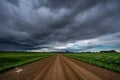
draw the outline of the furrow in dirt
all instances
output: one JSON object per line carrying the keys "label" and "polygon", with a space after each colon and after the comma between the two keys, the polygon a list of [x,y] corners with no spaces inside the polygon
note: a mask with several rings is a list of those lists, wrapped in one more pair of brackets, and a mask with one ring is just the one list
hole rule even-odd
{"label": "furrow in dirt", "polygon": [[102,80],[100,78],[86,70],[80,66],[73,62],[68,59],[69,58],[64,57],[63,58],[66,63],[66,65],[67,63],[70,68],[71,66],[71,70],[74,70],[76,74],[77,75],[78,75],[81,80]]}
{"label": "furrow in dirt", "polygon": [[63,69],[64,67],[64,72],[66,76],[65,76],[67,80],[84,80],[78,75],[77,74],[68,64],[65,63],[67,62],[62,59]]}
{"label": "furrow in dirt", "polygon": [[56,58],[56,61],[55,59],[54,63],[49,70],[47,75],[45,79],[46,80],[64,80],[65,78],[64,72],[62,66],[60,59],[60,58],[59,54]]}
{"label": "furrow in dirt", "polygon": [[89,72],[93,73],[93,74],[98,76],[99,77],[103,80],[120,80],[120,73],[117,73],[106,69],[95,66],[81,61],[75,60],[71,58],[65,57],[67,58],[74,63],[78,65],[83,68]]}
{"label": "furrow in dirt", "polygon": [[48,63],[42,70],[43,71],[38,72],[38,74],[32,79],[35,80],[42,80],[40,79],[44,80],[46,78],[47,72],[51,66],[52,64],[53,66],[53,62],[52,61]]}

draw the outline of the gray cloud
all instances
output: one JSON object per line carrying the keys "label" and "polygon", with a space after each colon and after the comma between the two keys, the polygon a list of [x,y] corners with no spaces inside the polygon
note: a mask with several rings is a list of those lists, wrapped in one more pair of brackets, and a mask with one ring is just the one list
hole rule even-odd
{"label": "gray cloud", "polygon": [[43,48],[39,46],[42,46],[56,42],[63,43],[80,40],[89,39],[105,35],[110,34],[116,33],[120,31],[120,9],[120,1],[118,0],[92,0],[94,1],[88,0],[75,0],[77,1],[69,0],[19,0],[3,0],[1,1],[0,2],[0,50],[25,50],[41,48]]}

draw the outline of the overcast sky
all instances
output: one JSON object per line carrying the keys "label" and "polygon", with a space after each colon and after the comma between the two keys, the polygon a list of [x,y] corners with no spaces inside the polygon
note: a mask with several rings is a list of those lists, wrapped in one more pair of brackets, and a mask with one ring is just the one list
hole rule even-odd
{"label": "overcast sky", "polygon": [[110,50],[112,49],[120,51],[120,0],[1,0],[0,3],[0,50],[4,50],[10,51],[8,50],[23,51],[63,51],[67,50],[76,52],[87,51],[91,51]]}

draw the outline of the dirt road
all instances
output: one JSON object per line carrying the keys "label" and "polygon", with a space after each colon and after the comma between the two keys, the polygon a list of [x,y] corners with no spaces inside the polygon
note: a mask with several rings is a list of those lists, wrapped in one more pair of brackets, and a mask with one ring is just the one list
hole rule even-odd
{"label": "dirt road", "polygon": [[58,54],[58,55],[53,56],[43,60],[32,63],[19,67],[16,68],[6,72],[2,73],[0,73],[0,80],[120,80],[120,73],[116,73],[111,71],[109,71],[105,69],[100,68],[86,63],[69,58],[65,57],[62,55]]}

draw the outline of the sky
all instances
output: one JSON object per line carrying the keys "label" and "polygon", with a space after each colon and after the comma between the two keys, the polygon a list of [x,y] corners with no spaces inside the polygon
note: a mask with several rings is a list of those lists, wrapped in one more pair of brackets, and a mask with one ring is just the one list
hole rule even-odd
{"label": "sky", "polygon": [[39,52],[60,51],[66,51],[78,52],[93,51],[110,50],[114,49],[115,50],[120,51],[120,0],[1,0],[0,3],[0,51],[32,51]]}

